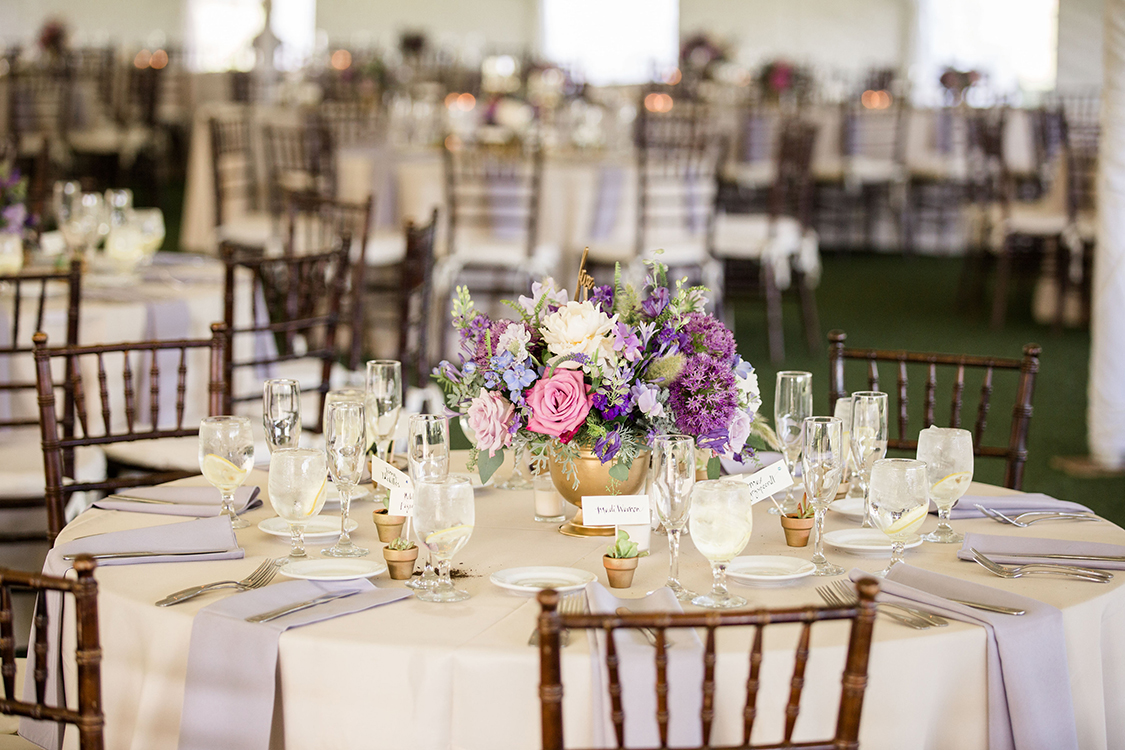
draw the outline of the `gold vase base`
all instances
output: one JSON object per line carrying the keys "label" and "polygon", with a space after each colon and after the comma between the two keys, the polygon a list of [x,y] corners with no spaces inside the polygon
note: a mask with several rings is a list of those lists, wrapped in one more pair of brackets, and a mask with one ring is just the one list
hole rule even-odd
{"label": "gold vase base", "polygon": [[580,509],[573,519],[563,524],[559,527],[559,531],[564,535],[574,537],[598,537],[615,536],[616,531],[615,527],[609,526],[587,526],[582,523],[582,513]]}

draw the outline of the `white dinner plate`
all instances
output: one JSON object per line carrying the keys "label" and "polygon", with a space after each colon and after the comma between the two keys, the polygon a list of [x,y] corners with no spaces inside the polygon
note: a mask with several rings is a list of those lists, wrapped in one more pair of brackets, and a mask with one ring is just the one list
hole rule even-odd
{"label": "white dinner plate", "polygon": [[803,559],[785,556],[761,555],[737,557],[728,564],[727,576],[739,583],[758,586],[781,585],[813,574],[817,568],[812,562]]}
{"label": "white dinner plate", "polygon": [[313,559],[298,561],[290,561],[279,568],[279,572],[288,577],[320,581],[340,581],[366,578],[381,574],[387,570],[387,566],[383,560],[359,558],[340,558],[338,559]]}
{"label": "white dinner plate", "polygon": [[[319,539],[327,539],[340,535],[340,518],[336,516],[318,516],[312,518],[306,525],[304,535],[305,541],[311,541]],[[258,524],[258,528],[268,534],[290,539],[289,525],[279,517],[275,516],[264,520]],[[358,523],[353,519],[349,519],[348,524],[349,534],[358,527]]]}
{"label": "white dinner plate", "polygon": [[[877,529],[841,529],[825,533],[824,538],[825,542],[834,547],[848,553],[863,556],[884,556],[890,554],[892,545],[890,538]],[[904,545],[908,549],[919,546],[922,542],[921,537],[913,534]]]}
{"label": "white dinner plate", "polygon": [[864,502],[863,498],[841,498],[829,504],[828,509],[856,521],[862,522],[864,511]]}
{"label": "white dinner plate", "polygon": [[554,589],[560,592],[581,589],[597,578],[594,574],[574,568],[547,566],[531,566],[505,569],[492,574],[489,580],[496,585],[513,592],[533,594],[545,589]]}

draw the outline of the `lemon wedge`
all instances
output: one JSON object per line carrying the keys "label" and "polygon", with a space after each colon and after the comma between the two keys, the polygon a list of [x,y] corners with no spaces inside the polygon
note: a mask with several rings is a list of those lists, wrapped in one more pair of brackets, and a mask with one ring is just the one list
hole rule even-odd
{"label": "lemon wedge", "polygon": [[921,523],[929,511],[928,503],[920,506],[910,511],[886,528],[884,533],[889,536],[893,536],[897,534],[906,532],[917,524]]}
{"label": "lemon wedge", "polygon": [[204,457],[201,467],[202,472],[207,480],[217,487],[226,487],[240,485],[246,477],[248,471],[237,466],[230,461],[216,454],[208,454]]}
{"label": "lemon wedge", "polygon": [[426,536],[425,542],[428,547],[437,547],[454,542],[462,537],[467,537],[473,531],[473,526],[466,524],[459,525],[432,532]]}
{"label": "lemon wedge", "polygon": [[960,497],[967,490],[967,486],[972,480],[972,473],[967,471],[950,473],[932,486],[932,494],[936,497],[943,498]]}
{"label": "lemon wedge", "polygon": [[316,510],[323,506],[323,498],[326,493],[327,479],[327,475],[322,483],[322,484],[318,491],[314,501],[305,515],[312,516]]}

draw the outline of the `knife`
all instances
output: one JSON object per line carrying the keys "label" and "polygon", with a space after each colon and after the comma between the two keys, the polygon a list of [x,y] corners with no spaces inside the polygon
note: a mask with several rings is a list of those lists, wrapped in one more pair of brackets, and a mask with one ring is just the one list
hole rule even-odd
{"label": "knife", "polygon": [[1125,563],[1125,556],[1095,555],[1068,554],[1054,553],[1022,553],[994,552],[988,554],[1000,557],[1027,558],[1037,558],[1066,560],[1089,561],[1112,562]]}
{"label": "knife", "polygon": [[967,606],[985,611],[1016,616],[1020,616],[1026,614],[1025,610],[977,602],[970,601],[947,597],[951,601]]}
{"label": "knife", "polygon": [[[657,643],[656,631],[651,628],[639,628],[638,630],[645,638],[649,645],[656,647]],[[616,614],[624,616],[635,614],[632,610],[623,606],[616,609]],[[669,648],[675,643],[665,636],[665,647]]]}
{"label": "knife", "polygon": [[268,612],[244,618],[246,622],[259,623],[268,622],[286,615],[290,614],[325,603],[357,594],[359,590],[346,592],[327,594],[295,604],[285,606]]}
{"label": "knife", "polygon": [[[198,556],[229,553],[235,550],[222,549],[220,550],[170,552],[139,551],[133,552],[86,553],[95,560],[123,559],[130,558]],[[64,561],[73,561],[80,555],[85,553],[74,553],[62,556]]]}
{"label": "knife", "polygon": [[108,500],[117,500],[138,503],[170,505],[177,504],[172,501],[155,499],[144,498],[135,496],[116,494],[112,494],[105,497]]}

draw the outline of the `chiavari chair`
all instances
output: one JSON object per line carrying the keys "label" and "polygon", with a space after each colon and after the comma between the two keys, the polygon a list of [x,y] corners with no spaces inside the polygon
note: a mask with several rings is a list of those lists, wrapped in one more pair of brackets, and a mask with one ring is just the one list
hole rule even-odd
{"label": "chiavari chair", "polygon": [[244,245],[263,247],[279,232],[278,217],[258,208],[257,181],[249,112],[244,110],[211,118],[209,129],[212,165],[214,197],[216,242],[227,240]]}
{"label": "chiavari chair", "polygon": [[285,211],[286,196],[290,193],[308,193],[312,195],[328,197],[335,195],[334,148],[328,130],[315,123],[311,125],[293,126],[266,125],[263,130],[263,144],[266,166],[268,209],[272,215],[280,217]]}
{"label": "chiavari chair", "polygon": [[950,243],[959,244],[959,229],[962,212],[967,196],[968,160],[968,136],[966,119],[961,109],[954,106],[933,108],[911,108],[907,115],[905,162],[907,173],[903,232],[904,250],[909,253],[918,249],[921,237],[939,247],[949,247]]}

